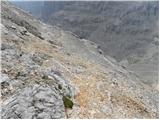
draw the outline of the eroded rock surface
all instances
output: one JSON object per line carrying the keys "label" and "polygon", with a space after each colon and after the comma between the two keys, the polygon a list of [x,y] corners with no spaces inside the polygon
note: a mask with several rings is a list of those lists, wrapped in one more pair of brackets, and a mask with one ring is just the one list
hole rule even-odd
{"label": "eroded rock surface", "polygon": [[[47,25],[37,20],[30,15],[8,3],[3,1],[1,6],[2,22],[1,26],[2,28],[2,45],[1,49],[2,53],[1,88],[2,95],[1,98],[1,105],[2,109],[1,113],[1,117],[5,119],[10,118],[88,118],[158,118],[158,91],[144,84],[134,75],[124,69],[111,58],[99,53],[95,44],[86,40],[82,40],[72,33],[64,31],[57,27]],[[71,107],[66,107],[69,105],[64,105],[64,96],[74,105]]]}

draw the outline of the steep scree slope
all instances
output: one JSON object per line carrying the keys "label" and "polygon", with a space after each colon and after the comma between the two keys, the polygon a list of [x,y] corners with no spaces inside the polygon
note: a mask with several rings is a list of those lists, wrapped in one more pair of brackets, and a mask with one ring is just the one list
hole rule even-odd
{"label": "steep scree slope", "polygon": [[[1,63],[2,63],[1,76],[1,108],[2,106],[1,115],[2,118],[158,118],[158,91],[154,90],[150,87],[140,82],[140,80],[135,76],[119,66],[114,60],[107,56],[105,57],[96,50],[98,46],[94,43],[84,39],[79,39],[75,34],[63,30],[57,27],[47,25],[37,20],[30,15],[8,3],[3,1],[1,4],[1,11],[2,21],[1,26],[2,30],[1,43],[2,58]],[[73,106],[66,104],[67,101],[73,102]],[[66,107],[70,106],[70,108]]]}
{"label": "steep scree slope", "polygon": [[45,2],[44,6],[48,6],[47,3],[53,6],[63,6],[57,10],[51,10],[50,13],[45,21],[49,23],[54,25],[58,25],[62,28],[73,32],[80,36],[81,38],[85,38],[93,41],[98,44],[101,49],[103,50],[103,54],[109,55],[113,57],[118,61],[125,62],[125,67],[129,70],[135,73],[141,80],[143,82],[157,89],[158,83],[158,49],[159,45],[157,40],[154,39],[159,39],[158,34],[158,25],[159,27],[158,18],[158,1],[126,1],[122,2],[122,1],[118,2],[118,1],[114,2],[110,1],[103,1],[99,2]]}
{"label": "steep scree slope", "polygon": [[153,87],[157,89],[158,83],[158,46],[159,48],[158,41],[158,23],[158,1],[126,1],[122,2],[114,1],[81,1],[75,2],[67,1],[48,1],[32,2],[34,1],[26,2],[17,2],[12,2],[21,8],[30,12],[37,17],[46,22],[50,24],[59,26],[64,29],[71,31],[77,34],[81,38],[88,39],[95,42],[103,51],[98,51],[105,55],[109,55],[115,58],[118,62],[122,63],[123,67],[124,67],[133,72],[139,77],[142,82]]}

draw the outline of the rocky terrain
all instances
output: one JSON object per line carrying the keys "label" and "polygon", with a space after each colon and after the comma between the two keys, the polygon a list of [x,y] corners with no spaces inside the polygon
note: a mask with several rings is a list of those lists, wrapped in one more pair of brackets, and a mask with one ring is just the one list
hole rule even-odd
{"label": "rocky terrain", "polygon": [[[154,87],[158,84],[158,42],[159,38],[158,31],[158,14],[159,16],[158,9],[159,11],[158,1],[146,1],[130,2],[132,1],[126,2],[114,2],[110,1],[108,2],[78,2],[64,3],[63,8],[59,9],[59,11],[55,11],[51,13],[46,21],[53,25],[58,25],[62,28],[73,32],[80,36],[81,38],[85,38],[93,41],[98,44],[103,51],[103,53],[109,55],[113,57],[118,61],[123,63],[125,60],[125,67],[129,70],[134,72],[144,83]],[[58,5],[61,3],[54,3],[54,6]]]}
{"label": "rocky terrain", "polygon": [[49,24],[58,26],[65,30],[71,31],[77,35],[82,39],[87,39],[94,42],[98,45],[98,48],[102,49],[104,55],[109,55],[114,58],[127,69],[135,73],[140,79],[144,83],[153,87],[157,89],[158,83],[158,54],[159,56],[158,49],[159,45],[158,44],[159,37],[158,32],[158,28],[159,24],[158,22],[159,8],[158,1],[127,1],[129,2],[107,1],[95,2],[87,1],[89,2],[77,1],[68,2],[62,1],[43,1],[39,2],[13,2],[15,4],[23,9],[27,10],[40,19]]}
{"label": "rocky terrain", "polygon": [[1,62],[2,66],[1,71],[1,118],[5,119],[10,118],[20,119],[21,118],[42,118],[40,119],[49,118],[149,118],[158,118],[159,114],[158,107],[158,90],[154,89],[148,85],[143,83],[136,75],[131,72],[129,72],[112,58],[106,55],[105,56],[96,43],[83,39],[71,32],[62,29],[58,27],[45,24],[35,18],[31,15],[7,2],[2,1],[1,4],[1,26],[2,30],[1,37]]}

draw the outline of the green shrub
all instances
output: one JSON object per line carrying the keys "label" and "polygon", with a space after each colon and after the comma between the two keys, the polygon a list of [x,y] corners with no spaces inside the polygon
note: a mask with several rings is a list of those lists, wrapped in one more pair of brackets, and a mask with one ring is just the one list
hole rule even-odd
{"label": "green shrub", "polygon": [[63,97],[62,99],[65,107],[66,108],[71,108],[72,110],[73,104],[73,103],[68,97],[64,96]]}

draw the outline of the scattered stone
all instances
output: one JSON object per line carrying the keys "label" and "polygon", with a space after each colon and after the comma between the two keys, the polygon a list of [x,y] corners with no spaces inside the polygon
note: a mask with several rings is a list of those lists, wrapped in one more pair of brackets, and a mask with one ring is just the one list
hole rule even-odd
{"label": "scattered stone", "polygon": [[42,79],[48,79],[50,78],[46,75],[44,75],[43,74]]}
{"label": "scattered stone", "polygon": [[23,31],[19,32],[23,35],[28,35],[26,33],[28,32],[26,31]]}
{"label": "scattered stone", "polygon": [[4,89],[8,87],[9,85],[9,83],[5,81],[1,82],[1,89]]}
{"label": "scattered stone", "polygon": [[3,27],[3,31],[5,35],[8,35],[9,32]]}
{"label": "scattered stone", "polygon": [[71,54],[69,53],[66,54],[69,56],[71,56]]}
{"label": "scattered stone", "polygon": [[16,28],[16,27],[12,25],[11,28],[15,30]]}
{"label": "scattered stone", "polygon": [[62,87],[59,83],[58,88],[58,89],[62,89]]}
{"label": "scattered stone", "polygon": [[13,49],[11,48],[13,47],[7,44],[2,43],[1,46],[1,50],[9,49]]}
{"label": "scattered stone", "polygon": [[86,68],[84,66],[79,65],[78,67],[77,65],[75,72],[77,73],[75,74],[80,74],[84,72],[85,72]]}
{"label": "scattered stone", "polygon": [[103,54],[103,51],[99,49],[98,50],[99,54]]}

